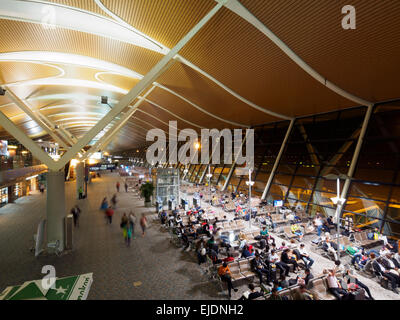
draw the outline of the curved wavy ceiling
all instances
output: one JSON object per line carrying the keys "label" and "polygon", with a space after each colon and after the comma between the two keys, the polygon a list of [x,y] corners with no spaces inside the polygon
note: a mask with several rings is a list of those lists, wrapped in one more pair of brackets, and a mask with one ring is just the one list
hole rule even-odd
{"label": "curved wavy ceiling", "polygon": [[[243,128],[284,119],[352,107],[358,104],[351,97],[336,92],[308,74],[272,41],[255,27],[256,23],[264,24],[307,65],[342,90],[363,100],[375,102],[399,97],[400,19],[400,3],[395,1],[355,0],[351,4],[357,8],[357,30],[343,30],[340,25],[342,1],[322,0],[318,1],[276,0],[240,0],[241,6],[250,12],[254,25],[229,8],[222,8],[180,52],[171,68],[157,79],[153,90],[109,145],[110,151],[135,148],[145,143],[145,131],[155,126],[167,131],[168,120],[178,120],[178,128],[192,128],[198,131],[202,128]],[[118,102],[217,2],[213,0],[54,0],[48,1],[2,0],[0,4],[0,84],[6,85],[33,110],[62,126],[78,138],[82,136]],[[0,110],[32,137],[48,137],[41,128],[6,97],[0,95]],[[110,106],[100,104],[100,98],[108,95]],[[5,138],[8,134],[2,130],[0,136]]]}

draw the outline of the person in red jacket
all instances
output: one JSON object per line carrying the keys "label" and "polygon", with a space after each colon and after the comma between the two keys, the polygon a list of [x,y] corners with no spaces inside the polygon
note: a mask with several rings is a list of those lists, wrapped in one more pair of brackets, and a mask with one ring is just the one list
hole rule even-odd
{"label": "person in red jacket", "polygon": [[107,218],[110,225],[112,222],[112,217],[114,213],[114,211],[111,206],[107,208],[105,213],[106,213]]}
{"label": "person in red jacket", "polygon": [[234,261],[234,256],[233,258],[232,254],[228,254],[228,257],[224,259],[223,258],[223,262],[229,262]]}
{"label": "person in red jacket", "polygon": [[117,192],[119,192],[120,187],[120,183],[118,182],[117,181],[116,186]]}

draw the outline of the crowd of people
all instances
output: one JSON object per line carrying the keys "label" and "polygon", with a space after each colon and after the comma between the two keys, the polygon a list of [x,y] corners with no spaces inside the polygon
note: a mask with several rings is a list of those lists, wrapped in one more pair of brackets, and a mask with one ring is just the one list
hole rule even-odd
{"label": "crowd of people", "polygon": [[[131,246],[131,240],[135,238],[135,228],[138,219],[135,213],[131,210],[128,215],[124,212],[121,219],[120,226],[122,230],[123,235],[126,246],[129,247]],[[115,186],[117,191],[111,198],[109,204],[107,197],[104,197],[101,203],[100,207],[100,211],[104,212],[105,218],[108,225],[112,224],[114,214],[117,207],[118,200],[117,193],[120,192],[120,183],[121,182],[117,181]],[[144,238],[146,231],[148,225],[147,218],[143,212],[139,220],[139,224],[142,230],[141,234]],[[124,183],[125,192],[128,192],[128,185],[126,179]]]}
{"label": "crowd of people", "polygon": [[[168,214],[165,210],[160,212],[161,223],[172,229],[181,240],[185,251],[195,250],[198,265],[211,261],[217,268],[217,272],[222,282],[226,283],[229,298],[232,294],[232,290],[237,291],[234,278],[230,269],[230,262],[242,259],[247,259],[251,261],[251,270],[255,275],[261,289],[257,291],[255,282],[248,284],[248,289],[240,299],[254,299],[265,295],[265,288],[269,288],[268,300],[281,300],[286,298],[280,295],[280,291],[295,285],[298,289],[294,298],[300,300],[313,300],[318,299],[318,295],[307,287],[313,276],[314,261],[303,242],[304,232],[298,226],[301,219],[295,212],[290,212],[284,217],[289,221],[292,233],[298,235],[297,240],[284,241],[278,248],[276,242],[270,231],[274,232],[277,226],[271,217],[271,213],[267,212],[265,216],[257,219],[262,227],[259,235],[249,239],[246,233],[242,232],[235,235],[235,242],[239,245],[232,247],[232,239],[218,226],[218,222],[235,219],[246,219],[247,213],[240,215],[237,211],[232,213],[228,219],[209,218],[205,210],[198,205],[184,211],[182,207]],[[340,263],[340,258],[337,254],[337,244],[331,235],[331,230],[336,230],[338,224],[332,216],[325,217],[321,214],[317,214],[313,219],[311,227],[315,231],[317,238],[323,249],[332,255],[334,263],[333,268],[324,270],[320,276],[325,278],[328,292],[338,299],[343,300],[366,299],[374,299],[368,286],[355,276],[349,266],[345,267]],[[366,261],[371,260],[376,274],[386,279],[394,292],[398,293],[397,289],[400,284],[400,259],[397,246],[393,246],[386,238],[379,235],[384,241],[383,249],[366,249],[355,244],[340,248],[352,256],[351,263],[355,267],[365,265]],[[341,227],[342,235],[350,237],[356,232],[352,219],[346,219],[345,225]],[[225,202],[239,199],[241,194],[232,194],[229,200],[226,195],[218,197],[215,194],[212,198],[214,203],[224,206]],[[370,236],[376,238],[378,230],[374,230]],[[183,223],[182,215],[188,216],[187,222]],[[376,259],[377,255],[382,258]]]}

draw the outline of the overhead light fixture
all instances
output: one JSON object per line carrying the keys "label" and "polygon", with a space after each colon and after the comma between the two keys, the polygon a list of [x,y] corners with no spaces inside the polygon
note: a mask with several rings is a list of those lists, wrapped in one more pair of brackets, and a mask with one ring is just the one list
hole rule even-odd
{"label": "overhead light fixture", "polygon": [[9,84],[9,86],[63,86],[70,87],[68,86],[78,87],[98,89],[108,91],[120,93],[125,95],[129,91],[116,86],[104,83],[100,83],[96,81],[85,80],[68,78],[41,78],[43,79],[38,79],[23,81],[17,83]]}
{"label": "overhead light fixture", "polygon": [[46,25],[43,21],[43,2],[47,7],[51,8],[53,15],[57,18],[50,22],[53,26],[95,35],[120,41],[145,48],[151,50],[161,53],[165,51],[161,46],[133,28],[128,28],[122,25],[118,22],[110,18],[81,9],[48,2],[36,1],[26,1],[2,0],[0,3],[0,17],[4,19],[21,21]]}
{"label": "overhead light fixture", "polygon": [[19,51],[13,52],[0,53],[0,61],[23,62],[46,63],[51,63],[72,65],[99,70],[105,70],[109,72],[128,77],[139,79],[143,78],[143,75],[122,66],[102,60],[86,56],[68,53],[45,51]]}
{"label": "overhead light fixture", "polygon": [[106,96],[101,96],[101,104],[108,104],[108,97]]}
{"label": "overhead light fixture", "polygon": [[[92,104],[87,104],[87,102],[93,101],[97,102],[98,100],[98,96],[96,95],[92,95],[74,92],[74,93],[53,94],[47,95],[41,95],[25,99],[28,101],[47,100],[73,100],[75,106],[75,104],[82,105],[86,107],[93,107]],[[41,110],[43,110],[61,107],[67,107],[69,108],[71,104],[64,104],[60,105],[41,108]],[[114,104],[118,102],[118,100],[112,99],[110,97],[109,102],[113,104]]]}

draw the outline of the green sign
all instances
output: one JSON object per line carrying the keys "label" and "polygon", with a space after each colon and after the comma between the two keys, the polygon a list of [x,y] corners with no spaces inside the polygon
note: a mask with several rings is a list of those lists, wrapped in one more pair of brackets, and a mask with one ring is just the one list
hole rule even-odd
{"label": "green sign", "polygon": [[0,295],[0,300],[86,300],[93,280],[93,273],[90,273],[81,275],[61,278],[57,278],[55,283],[51,289],[44,289],[42,286],[42,280],[38,280],[28,281],[21,285],[7,287]]}

